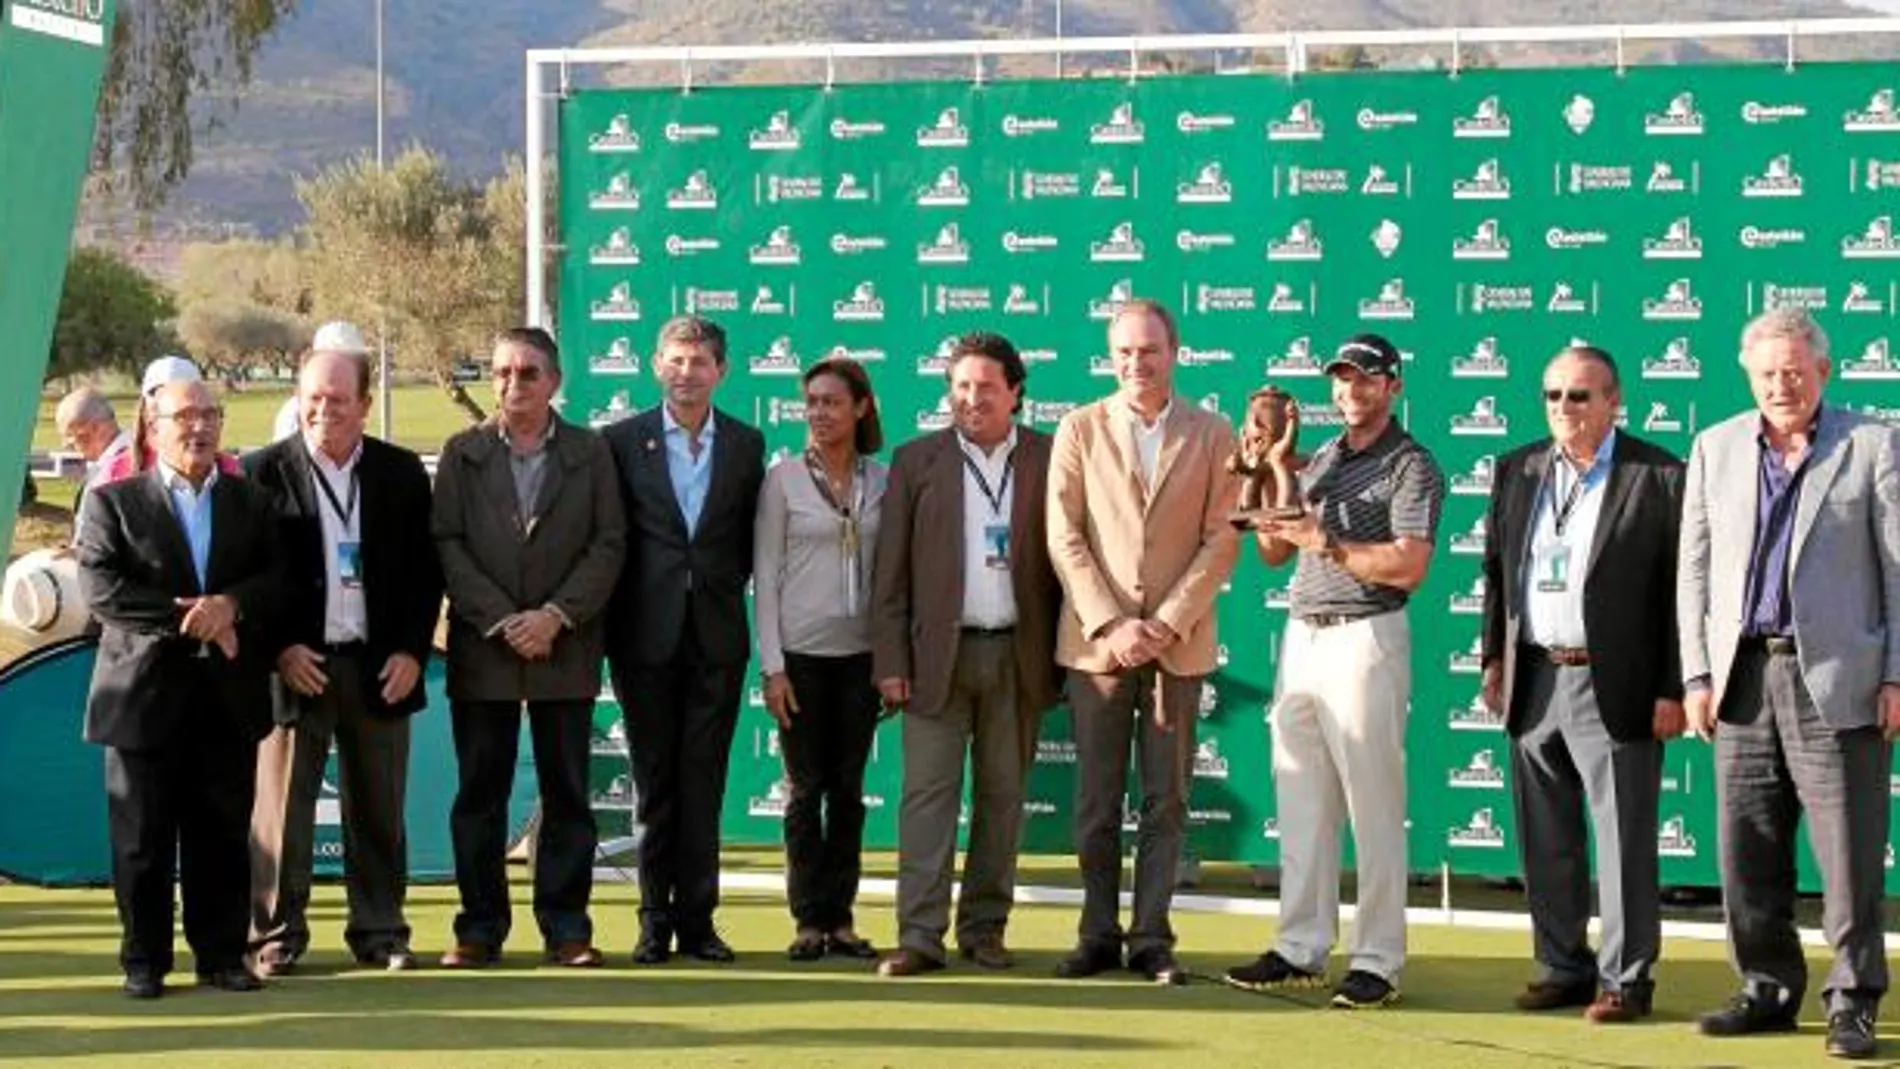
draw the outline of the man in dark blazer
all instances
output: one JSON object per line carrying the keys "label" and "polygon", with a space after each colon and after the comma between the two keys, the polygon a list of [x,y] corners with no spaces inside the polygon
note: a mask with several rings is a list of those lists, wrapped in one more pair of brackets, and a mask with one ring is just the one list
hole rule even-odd
{"label": "man in dark blazer", "polygon": [[220,477],[216,468],[223,413],[208,385],[193,381],[165,386],[153,398],[152,420],[159,463],[141,476],[96,488],[82,517],[76,545],[82,589],[102,630],[86,713],[85,738],[103,746],[114,887],[123,934],[120,957],[128,997],[157,998],[173,965],[172,935],[174,858],[182,884],[184,928],[202,985],[247,992],[262,986],[245,964],[249,819],[257,741],[268,731],[272,620],[285,598],[274,545],[274,521],[267,498],[240,478]]}
{"label": "man in dark blazer", "polygon": [[546,331],[528,326],[499,334],[489,364],[498,403],[495,418],[452,436],[439,459],[431,520],[449,601],[447,684],[460,780],[450,820],[462,908],[455,921],[455,946],[440,959],[446,968],[480,968],[497,961],[512,926],[506,863],[508,803],[513,783],[523,707],[529,722],[541,809],[534,859],[533,910],[548,962],[567,967],[600,966],[589,909],[597,835],[588,789],[589,751],[605,641],[605,610],[624,560],[625,522],[608,448],[593,431],[561,420],[550,403],[560,384],[558,349]]}
{"label": "man in dark blazer", "polygon": [[[1684,465],[1667,451],[1614,428],[1621,397],[1617,368],[1607,351],[1577,345],[1560,352],[1544,371],[1542,392],[1551,437],[1521,448],[1501,460],[1487,516],[1482,698],[1506,716],[1514,807],[1540,977],[1515,999],[1518,1008],[1533,1011],[1583,1006],[1585,1018],[1598,1023],[1625,1023],[1650,1014],[1660,931],[1657,840],[1663,745],[1684,728],[1675,621],[1675,561]],[[1586,815],[1594,833],[1602,926],[1600,949],[1593,957],[1588,942],[1591,896]]]}
{"label": "man in dark blazer", "polygon": [[744,598],[753,560],[754,515],[764,470],[764,442],[759,431],[712,407],[711,394],[728,369],[726,335],[716,323],[690,314],[675,318],[661,328],[653,366],[664,391],[664,403],[604,430],[618,470],[629,526],[628,557],[609,621],[608,655],[615,693],[625,714],[643,834],[638,863],[641,932],[632,957],[637,964],[662,964],[674,951],[714,963],[733,960],[733,952],[713,927],[718,900],[720,821],[730,750],[751,646]]}
{"label": "man in dark blazer", "polygon": [[1013,899],[1025,786],[1042,712],[1059,699],[1054,647],[1061,591],[1048,555],[1044,504],[1050,455],[1050,436],[1015,422],[1027,376],[1015,346],[997,333],[973,333],[958,339],[948,374],[954,426],[907,443],[894,454],[875,560],[872,599],[873,671],[887,706],[903,709],[903,794],[899,818],[898,949],[878,967],[884,977],[910,976],[943,969],[965,760],[974,766],[969,843],[957,913],[957,938],[962,954],[983,968],[1002,969],[1013,963],[1003,938]]}
{"label": "man in dark blazer", "polygon": [[414,967],[403,909],[408,875],[404,812],[410,734],[408,717],[427,704],[422,680],[441,604],[442,580],[430,527],[431,489],[425,468],[414,453],[363,434],[370,403],[370,369],[364,351],[314,351],[299,372],[300,433],[243,458],[246,475],[273,495],[280,517],[280,543],[293,593],[283,617],[273,708],[275,728],[259,749],[253,818],[251,941],[258,972],[288,972],[306,949],[316,809],[332,739],[336,742],[348,916],[344,937],[356,961],[396,971]]}

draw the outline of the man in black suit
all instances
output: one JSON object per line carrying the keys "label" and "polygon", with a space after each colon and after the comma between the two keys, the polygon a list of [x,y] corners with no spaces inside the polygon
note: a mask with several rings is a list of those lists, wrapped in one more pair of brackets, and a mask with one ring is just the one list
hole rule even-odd
{"label": "man in black suit", "polygon": [[285,599],[273,544],[274,522],[267,498],[243,480],[218,476],[216,459],[224,415],[208,385],[193,382],[166,385],[154,397],[152,418],[159,464],[140,476],[96,488],[82,517],[76,546],[82,589],[102,631],[86,713],[85,738],[103,746],[114,885],[123,935],[120,957],[128,997],[156,999],[173,964],[172,933],[174,857],[181,871],[184,927],[201,983],[229,991],[252,991],[262,985],[245,964],[248,833],[257,740],[268,730],[271,617]]}
{"label": "man in black suit", "polygon": [[663,404],[604,430],[618,468],[628,521],[627,561],[609,618],[608,656],[615,693],[624,711],[644,836],[639,854],[641,933],[633,955],[637,964],[658,964],[670,958],[676,936],[679,953],[706,961],[732,961],[733,953],[713,927],[719,876],[719,825],[729,757],[750,645],[744,596],[753,560],[754,511],[763,477],[764,440],[758,430],[712,408],[711,394],[728,369],[725,332],[710,320],[688,314],[669,321],[660,332],[654,366],[665,395]]}
{"label": "man in black suit", "polygon": [[363,351],[314,351],[301,369],[297,388],[302,432],[245,457],[245,474],[271,493],[280,515],[281,547],[293,596],[283,618],[273,710],[276,727],[259,748],[253,832],[251,941],[259,973],[288,972],[306,949],[316,809],[332,739],[336,742],[348,919],[344,937],[357,962],[396,971],[414,967],[403,910],[407,878],[404,812],[410,733],[408,717],[427,704],[421,675],[430,653],[444,588],[430,527],[431,493],[428,475],[416,454],[363,434],[370,402],[368,361]]}
{"label": "man in black suit", "polygon": [[[1649,1014],[1661,934],[1658,907],[1658,808],[1664,742],[1685,730],[1675,611],[1675,577],[1684,470],[1680,459],[1613,426],[1621,400],[1616,364],[1605,351],[1580,344],[1558,353],[1543,373],[1543,396],[1551,437],[1508,454],[1499,464],[1487,518],[1482,698],[1505,716],[1510,743],[1511,783],[1540,977],[1515,1000],[1527,1012],[1583,1006],[1586,1019],[1600,1023],[1627,1023]],[[1593,957],[1587,935],[1591,898],[1586,811],[1595,836],[1602,923],[1601,946]]]}

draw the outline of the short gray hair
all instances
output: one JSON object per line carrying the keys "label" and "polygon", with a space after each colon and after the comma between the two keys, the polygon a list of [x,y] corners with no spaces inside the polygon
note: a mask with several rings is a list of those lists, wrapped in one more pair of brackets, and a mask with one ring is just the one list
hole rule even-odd
{"label": "short gray hair", "polygon": [[57,406],[55,418],[61,428],[83,423],[108,422],[116,423],[116,414],[104,393],[93,387],[87,386],[78,388],[65,396]]}
{"label": "short gray hair", "polygon": [[694,345],[707,349],[717,364],[723,367],[727,362],[727,338],[725,330],[709,318],[690,313],[676,316],[666,321],[660,329],[656,345],[656,355],[671,343]]}
{"label": "short gray hair", "polygon": [[1804,307],[1793,306],[1772,307],[1748,322],[1741,335],[1740,351],[1744,356],[1754,345],[1773,340],[1801,341],[1814,358],[1824,360],[1829,357],[1829,342],[1826,332]]}

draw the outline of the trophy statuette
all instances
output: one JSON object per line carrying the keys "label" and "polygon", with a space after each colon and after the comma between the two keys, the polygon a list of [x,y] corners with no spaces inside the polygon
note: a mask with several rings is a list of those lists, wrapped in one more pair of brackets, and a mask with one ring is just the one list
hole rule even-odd
{"label": "trophy statuette", "polygon": [[1304,514],[1294,473],[1297,467],[1298,403],[1287,393],[1276,386],[1265,386],[1250,394],[1235,450],[1227,461],[1227,470],[1242,477],[1235,510],[1229,514],[1229,522],[1238,530],[1254,529],[1261,521],[1294,519]]}

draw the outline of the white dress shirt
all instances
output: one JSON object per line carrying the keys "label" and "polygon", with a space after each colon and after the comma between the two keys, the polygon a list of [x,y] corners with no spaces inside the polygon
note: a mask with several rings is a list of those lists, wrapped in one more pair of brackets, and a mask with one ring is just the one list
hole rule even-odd
{"label": "white dress shirt", "polygon": [[[367,638],[367,617],[361,571],[361,492],[356,470],[362,451],[361,442],[344,462],[339,465],[320,449],[306,441],[313,477],[312,493],[320,519],[326,579],[324,641],[331,644],[361,641]],[[357,583],[347,587],[342,580],[338,546],[344,543],[357,544]]]}
{"label": "white dress shirt", "polygon": [[[964,542],[965,550],[962,619],[963,626],[990,629],[1014,627],[1017,613],[1009,567],[991,567],[992,553],[986,529],[996,525],[1009,528],[1015,481],[1010,475],[1010,462],[1017,444],[1017,433],[1013,425],[1006,440],[988,455],[957,433],[956,439],[964,457]],[[989,489],[987,494],[976,474],[980,472]]]}
{"label": "white dress shirt", "polygon": [[1155,419],[1152,425],[1145,423],[1143,416],[1131,407],[1129,411],[1133,428],[1134,439],[1140,461],[1144,486],[1152,491],[1156,477],[1160,450],[1163,443],[1166,422],[1171,412],[1172,404],[1171,399]]}

